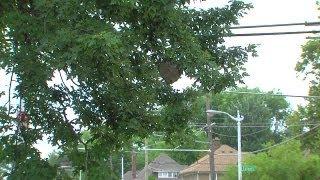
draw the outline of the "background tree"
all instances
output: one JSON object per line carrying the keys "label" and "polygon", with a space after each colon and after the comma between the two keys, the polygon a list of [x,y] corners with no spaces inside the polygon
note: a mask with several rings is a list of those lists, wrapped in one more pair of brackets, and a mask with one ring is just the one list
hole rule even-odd
{"label": "background tree", "polygon": [[[257,88],[253,89],[247,88],[238,88],[229,92],[221,92],[212,96],[212,108],[219,110],[224,111],[236,116],[236,111],[239,110],[241,114],[245,116],[242,129],[242,142],[244,151],[254,151],[263,148],[265,144],[271,142],[275,143],[280,141],[285,134],[285,125],[296,122],[286,120],[290,112],[289,104],[283,96],[274,96],[274,94],[281,94],[278,92],[263,92]],[[208,147],[205,125],[206,121],[206,115],[204,111],[205,107],[205,97],[201,97],[189,104],[190,109],[185,113],[186,117],[182,116],[179,118],[189,118],[190,122],[187,129],[185,129],[184,134],[180,133],[174,132],[169,136],[161,132],[157,132],[157,136],[150,136],[148,139],[150,148],[164,148],[207,149]],[[236,123],[232,120],[225,116],[215,116],[212,121],[216,123],[214,127],[214,136],[219,137],[222,143],[237,148],[237,136]],[[205,154],[200,152],[168,152],[148,151],[150,161],[157,157],[161,153],[167,154],[181,164],[190,165]],[[144,168],[144,153],[142,150],[138,155],[138,169]],[[171,115],[168,112],[176,113],[177,108],[172,108],[171,111],[166,110],[167,114],[161,117],[166,118]],[[173,120],[166,124],[171,124],[175,121]],[[240,92],[247,92],[250,94],[244,94]],[[266,95],[262,95],[258,93],[266,93]],[[141,142],[141,148],[144,142]],[[294,132],[295,135],[299,132]]]}
{"label": "background tree", "polygon": [[[310,80],[309,95],[312,96],[320,96],[320,60],[319,62],[320,56],[320,42],[319,37],[318,39],[314,39],[307,42],[302,48],[303,52],[301,56],[301,61],[296,64],[296,69],[300,74],[304,74],[306,79]],[[310,98],[306,99],[308,102],[307,106],[303,109],[302,107],[298,112],[300,117],[299,123],[303,123],[308,124],[303,127],[309,129],[315,126],[311,124],[318,124],[320,117],[320,107],[319,98]],[[305,147],[315,152],[319,152],[320,146],[320,129],[316,129],[307,135],[309,136],[303,137],[302,141]]]}
{"label": "background tree", "polygon": [[[115,0],[97,0],[93,1],[73,0],[66,1],[56,0],[26,0],[22,1],[0,1],[0,67],[17,77],[16,96],[24,102],[30,125],[28,129],[1,138],[1,144],[8,143],[7,155],[0,158],[13,163],[14,171],[21,174],[18,165],[24,161],[36,160],[39,166],[42,162],[39,158],[39,153],[31,146],[45,134],[50,135],[49,141],[63,150],[68,149],[75,167],[83,168],[84,163],[89,175],[102,172],[99,168],[105,168],[105,161],[113,151],[117,151],[128,144],[133,137],[145,137],[155,130],[164,129],[170,134],[175,131],[182,132],[187,126],[187,118],[180,118],[187,104],[194,96],[194,91],[207,90],[218,92],[227,87],[236,85],[246,75],[244,65],[248,57],[248,53],[254,50],[254,46],[242,47],[225,47],[223,37],[230,35],[230,26],[236,24],[239,17],[251,6],[240,1],[233,0],[226,7],[201,10],[190,9],[187,5],[188,0],[164,0],[160,1],[138,0],[121,1]],[[197,80],[202,85],[179,93],[170,86],[182,73]],[[90,130],[91,135],[92,148],[85,148],[85,153],[91,160],[87,161],[79,156],[78,144],[87,145],[80,140],[82,130]],[[164,119],[157,113],[158,107],[180,107],[177,111]],[[23,153],[17,154],[16,149],[23,145]],[[15,144],[18,138],[23,138],[23,144]],[[75,117],[67,116],[70,111],[74,111]],[[13,120],[4,123],[15,126]],[[8,113],[12,116],[18,107]],[[169,129],[167,123],[171,122]]]}
{"label": "background tree", "polygon": [[[279,128],[284,126],[286,118],[290,111],[289,104],[283,96],[273,96],[273,94],[281,94],[275,91],[264,92],[257,88],[252,89],[246,88],[238,88],[229,92],[223,92],[212,96],[212,109],[223,111],[235,116],[237,115],[237,109],[245,118],[242,123],[242,143],[244,151],[253,151],[262,148],[264,144],[270,141],[278,142],[281,140],[282,130]],[[235,148],[237,147],[237,135],[236,122],[224,115],[215,115],[211,121],[215,123],[213,133],[215,137],[219,137],[222,143],[227,144]],[[205,126],[206,120],[205,121],[206,115],[204,111],[205,99],[203,96],[194,103],[194,107],[198,113],[198,116],[194,120],[194,122],[201,126]],[[246,94],[240,93],[242,92],[249,92]],[[264,93],[267,95],[262,95],[258,93]]]}
{"label": "background tree", "polygon": [[7,175],[9,171],[10,173],[10,165],[8,164],[3,163],[1,164],[0,165],[0,178],[1,180],[5,178]]}
{"label": "background tree", "polygon": [[[300,179],[304,180],[315,179],[320,179],[320,159],[319,155],[314,155],[306,153],[302,150],[301,145],[299,141],[294,141],[271,149],[267,152],[259,153],[256,155],[252,155],[245,159],[244,164],[256,166],[256,171],[252,172],[243,172],[243,179],[253,180],[258,179],[264,180],[273,179]],[[225,179],[237,179],[237,170],[234,166],[234,168],[230,168]]]}

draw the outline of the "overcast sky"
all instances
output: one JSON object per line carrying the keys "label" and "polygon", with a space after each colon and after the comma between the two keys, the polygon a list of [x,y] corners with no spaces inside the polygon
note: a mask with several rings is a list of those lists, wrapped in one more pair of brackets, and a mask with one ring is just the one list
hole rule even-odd
{"label": "overcast sky", "polygon": [[[243,45],[251,43],[259,44],[258,51],[258,57],[249,59],[249,62],[246,64],[247,72],[251,75],[245,79],[246,85],[251,88],[258,87],[265,91],[276,90],[280,90],[283,94],[300,95],[308,95],[308,81],[303,81],[303,75],[297,76],[298,75],[295,71],[295,64],[299,61],[301,52],[301,46],[307,41],[306,36],[312,36],[312,34],[304,34],[302,35],[266,36],[244,37],[235,37],[226,39],[227,43],[231,45],[243,44]],[[249,11],[247,15],[240,19],[240,25],[260,25],[286,23],[294,23],[313,22],[318,21],[319,12],[315,0],[244,0],[253,4],[254,8]],[[271,28],[247,29],[243,29],[232,32],[236,33],[274,32],[280,31],[320,30],[320,26],[309,27],[301,26],[297,26],[293,27]],[[225,5],[229,1],[223,0],[209,0],[205,1],[196,1],[192,6],[205,9],[207,8]],[[305,104],[302,98],[288,98],[294,108],[299,104]],[[175,84],[176,87],[184,87],[190,84],[189,80],[184,78]]]}
{"label": "overcast sky", "polygon": [[[245,79],[246,85],[253,88],[258,87],[266,91],[278,89],[284,94],[303,95],[308,95],[308,82],[302,80],[302,77],[298,78],[294,68],[297,62],[300,58],[301,50],[301,46],[306,42],[305,38],[310,35],[288,35],[284,36],[268,36],[232,38],[227,39],[227,44],[241,44],[256,43],[261,45],[257,48],[259,57],[249,59],[249,62],[246,64],[247,72],[251,75]],[[312,22],[318,20],[319,11],[317,11],[316,0],[246,0],[246,2],[250,2],[255,6],[245,17],[240,20],[240,25],[258,25],[265,24],[288,23],[295,23],[308,21]],[[264,32],[304,30],[320,30],[320,26],[314,27],[269,28],[254,30],[239,30],[238,33],[257,32]],[[196,3],[192,5],[197,8],[207,8],[224,5],[228,2],[224,0],[208,0],[206,1],[195,1]],[[0,90],[7,91],[9,78],[5,74],[3,70],[0,70]],[[50,146],[44,142],[40,142],[37,146],[45,157],[50,151]],[[186,77],[176,83],[175,84],[176,87],[184,87],[191,83]],[[295,106],[303,102],[299,99],[295,98],[289,101]],[[3,97],[0,101],[0,102],[4,102]]]}

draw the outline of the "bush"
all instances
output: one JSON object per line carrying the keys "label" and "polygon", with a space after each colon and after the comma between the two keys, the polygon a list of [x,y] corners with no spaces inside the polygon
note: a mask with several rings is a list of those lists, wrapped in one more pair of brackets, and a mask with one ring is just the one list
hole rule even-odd
{"label": "bush", "polygon": [[[249,157],[245,160],[244,164],[256,165],[256,171],[252,172],[243,172],[243,179],[250,180],[257,180],[255,179],[264,180],[280,180],[284,179],[297,180],[311,180],[320,178],[320,157],[317,155],[308,154],[303,152],[299,141],[294,141],[271,149],[267,152],[257,154]],[[237,169],[234,167],[230,167],[224,179],[229,180],[237,179]]]}

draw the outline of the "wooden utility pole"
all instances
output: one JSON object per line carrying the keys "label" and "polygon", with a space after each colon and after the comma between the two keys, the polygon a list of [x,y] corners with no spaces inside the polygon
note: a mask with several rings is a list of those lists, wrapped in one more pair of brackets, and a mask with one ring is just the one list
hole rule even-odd
{"label": "wooden utility pole", "polygon": [[[210,169],[210,174],[209,176],[210,180],[216,180],[214,164],[214,145],[212,137],[212,131],[211,118],[208,112],[207,115],[207,131],[208,139],[210,147],[209,157]],[[206,96],[206,110],[210,110],[211,98],[210,94],[208,93]]]}
{"label": "wooden utility pole", "polygon": [[134,144],[132,146],[131,160],[132,170],[132,180],[136,180],[136,154]]}

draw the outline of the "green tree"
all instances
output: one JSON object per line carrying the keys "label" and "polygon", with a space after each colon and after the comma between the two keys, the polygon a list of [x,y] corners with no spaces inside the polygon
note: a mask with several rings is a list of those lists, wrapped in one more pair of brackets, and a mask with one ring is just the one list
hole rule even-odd
{"label": "green tree", "polygon": [[[245,118],[242,124],[242,143],[244,151],[253,151],[263,148],[265,144],[271,141],[275,143],[280,141],[287,131],[284,128],[286,124],[296,123],[286,119],[290,112],[289,104],[283,96],[277,96],[281,93],[275,91],[267,92],[263,92],[257,88],[253,89],[245,88],[238,88],[230,92],[223,92],[212,96],[212,108],[218,110],[225,111],[235,116],[238,109]],[[187,118],[191,120],[188,128],[184,130],[184,134],[173,132],[170,136],[166,136],[159,132],[157,133],[164,136],[151,136],[147,139],[151,143],[151,148],[160,148],[204,149],[208,149],[206,130],[204,127],[206,122],[205,103],[205,97],[199,97],[198,99],[189,104],[189,113],[185,113],[186,117],[179,116],[182,118]],[[220,138],[221,142],[237,148],[237,136],[236,123],[232,120],[225,116],[216,115],[211,121],[217,123],[214,127],[214,136]],[[200,152],[164,152],[181,164],[190,165],[205,154]],[[141,169],[144,165],[144,153],[138,153],[138,167]],[[150,161],[163,152],[156,151],[148,152]],[[176,113],[178,108],[172,108],[171,111],[167,110],[165,115],[161,118],[166,118],[171,115],[167,112]],[[173,120],[168,123],[168,125],[172,125]],[[244,94],[240,92],[248,92],[248,94]],[[258,93],[266,93],[266,95],[262,95]],[[295,136],[298,132],[294,132]]]}
{"label": "green tree", "polygon": [[[297,63],[296,67],[296,71],[300,73],[305,75],[305,78],[309,78],[307,79],[310,80],[309,95],[312,96],[320,96],[320,60],[319,62],[320,56],[320,39],[315,39],[307,42],[302,48],[303,53],[301,55],[301,60]],[[318,119],[320,118],[320,105],[319,98],[310,98],[306,99],[309,102],[305,108],[301,108],[297,113],[299,113],[299,123],[305,123],[304,128],[313,128],[315,124],[319,123]],[[305,147],[315,152],[319,153],[320,145],[320,129],[315,129],[302,139]]]}
{"label": "green tree", "polygon": [[1,164],[0,165],[0,178],[1,180],[4,179],[4,178],[10,170],[10,165],[8,164],[3,163]]}
{"label": "green tree", "polygon": [[[216,94],[212,96],[212,109],[223,111],[237,117],[237,109],[244,118],[242,122],[242,145],[244,151],[253,151],[262,148],[264,144],[270,141],[279,142],[283,133],[280,127],[283,127],[287,116],[290,112],[289,104],[283,96],[274,96],[274,94],[278,95],[281,93],[273,91],[264,92],[257,88],[252,89],[246,88],[238,88],[229,92],[224,92]],[[215,124],[213,127],[213,135],[220,138],[222,143],[228,144],[235,148],[237,147],[237,135],[236,122],[225,115],[216,115],[211,119]],[[200,97],[194,104],[195,111],[200,115],[194,119],[194,122],[199,123],[204,126],[206,122],[205,103],[205,97]],[[241,92],[249,92],[245,94]]]}
{"label": "green tree", "polygon": [[[249,156],[245,159],[244,164],[249,165],[254,165],[256,168],[256,170],[252,172],[243,172],[243,179],[250,180],[254,180],[258,179],[265,180],[285,179],[296,180],[303,180],[320,179],[320,159],[319,155],[315,155],[304,152],[301,147],[301,143],[298,141],[294,141],[271,149],[267,152],[259,153],[258,154]],[[231,167],[228,172],[225,178],[229,180],[237,178],[237,170],[235,167]]]}
{"label": "green tree", "polygon": [[[75,166],[86,164],[88,174],[102,173],[99,168],[105,168],[104,160],[109,157],[111,152],[116,151],[128,144],[133,137],[145,137],[155,130],[164,129],[170,134],[176,131],[181,133],[187,126],[187,120],[182,113],[187,113],[184,109],[197,91],[202,90],[219,92],[225,88],[236,85],[246,75],[244,65],[248,57],[248,52],[254,52],[254,46],[242,47],[228,47],[224,45],[224,37],[230,35],[230,26],[238,23],[237,19],[243,15],[251,6],[240,1],[235,0],[223,8],[214,8],[206,10],[195,10],[188,7],[189,0],[163,0],[159,1],[141,0],[96,0],[92,1],[76,0],[31,0],[15,1],[5,0],[0,2],[0,66],[17,77],[16,95],[24,102],[30,125],[28,129],[18,131],[9,142],[7,137],[1,137],[1,144],[10,143],[9,153],[1,157],[17,165],[22,161],[26,161],[35,150],[32,145],[45,134],[50,135],[49,141],[63,150],[68,149]],[[202,85],[179,93],[169,85],[183,73],[198,80]],[[92,148],[86,148],[86,157],[91,157],[89,162],[79,155],[78,145],[82,142],[80,133],[88,129],[91,133]],[[160,118],[157,107],[180,107],[177,111],[164,118]],[[16,143],[20,137],[25,153],[15,154]],[[76,117],[66,116],[70,109],[74,111]],[[61,80],[53,85],[49,83],[55,77]],[[13,120],[3,124],[16,126]],[[8,113],[13,114],[18,108]],[[171,123],[175,120],[181,123]]]}

